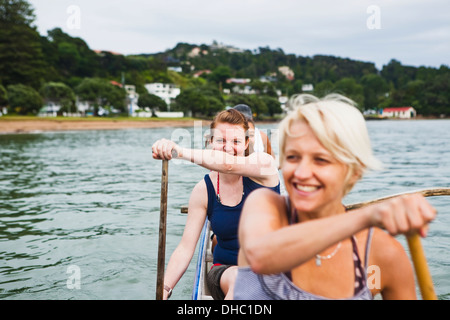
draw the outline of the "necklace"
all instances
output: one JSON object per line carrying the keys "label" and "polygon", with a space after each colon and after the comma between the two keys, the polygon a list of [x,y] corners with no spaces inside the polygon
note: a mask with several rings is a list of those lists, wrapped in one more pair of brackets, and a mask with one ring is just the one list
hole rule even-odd
{"label": "necklace", "polygon": [[[221,203],[222,203],[220,197],[219,181],[219,172],[217,172],[217,196],[216,194],[218,202]],[[245,192],[243,190],[242,194],[244,197]]]}
{"label": "necklace", "polygon": [[322,256],[318,254],[316,254],[316,266],[321,266],[322,263],[321,260],[327,260],[332,258],[339,250],[341,246],[341,241],[340,241],[337,246],[335,250],[330,254],[325,256]]}

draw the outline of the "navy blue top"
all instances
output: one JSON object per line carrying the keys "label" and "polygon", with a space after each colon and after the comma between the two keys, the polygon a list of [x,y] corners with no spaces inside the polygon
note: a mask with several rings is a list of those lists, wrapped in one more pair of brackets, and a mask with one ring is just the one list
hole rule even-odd
{"label": "navy blue top", "polygon": [[[208,174],[206,174],[204,178],[208,192],[208,201],[207,216],[211,223],[211,227],[217,238],[217,244],[214,249],[213,256],[213,263],[218,264],[237,265],[237,260],[239,248],[238,235],[238,226],[241,213],[245,200],[250,193],[254,190],[265,186],[259,184],[247,177],[243,177],[244,194],[243,194],[241,202],[235,206],[227,206],[222,204],[218,201],[214,187]],[[280,193],[280,183],[275,187],[266,187]]]}

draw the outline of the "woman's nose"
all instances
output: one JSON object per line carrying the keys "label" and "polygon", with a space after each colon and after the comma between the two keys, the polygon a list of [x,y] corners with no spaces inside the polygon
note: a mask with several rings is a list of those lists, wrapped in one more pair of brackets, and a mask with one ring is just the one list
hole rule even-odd
{"label": "woman's nose", "polygon": [[231,141],[226,141],[226,143],[224,143],[223,147],[225,152],[234,151],[233,142]]}
{"label": "woman's nose", "polygon": [[294,173],[297,179],[307,179],[311,177],[313,172],[313,168],[311,162],[306,159],[302,159],[298,164],[296,168]]}

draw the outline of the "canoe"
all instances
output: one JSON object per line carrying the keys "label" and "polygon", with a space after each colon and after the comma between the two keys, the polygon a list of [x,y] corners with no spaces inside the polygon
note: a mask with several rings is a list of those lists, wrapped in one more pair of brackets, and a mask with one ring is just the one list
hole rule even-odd
{"label": "canoe", "polygon": [[212,267],[213,257],[211,249],[211,243],[212,245],[211,236],[212,233],[209,220],[206,219],[201,233],[198,252],[197,262],[192,295],[192,300],[213,300],[213,299],[206,284],[206,277],[207,273],[210,269]]}

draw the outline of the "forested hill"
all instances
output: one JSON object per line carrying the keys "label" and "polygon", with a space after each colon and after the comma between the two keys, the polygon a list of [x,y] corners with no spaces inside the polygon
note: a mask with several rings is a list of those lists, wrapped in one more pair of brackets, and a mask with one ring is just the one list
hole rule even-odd
{"label": "forested hill", "polygon": [[[165,59],[169,63],[187,62],[195,66],[196,69],[201,70],[206,69],[213,70],[219,66],[227,66],[233,77],[238,77],[255,79],[273,73],[277,73],[279,66],[287,66],[291,68],[295,75],[295,80],[300,80],[305,83],[318,83],[326,80],[334,82],[340,79],[348,77],[359,79],[366,74],[374,73],[378,72],[374,63],[357,61],[346,58],[341,58],[332,56],[316,55],[312,57],[297,56],[293,54],[285,54],[281,48],[276,49],[272,49],[268,47],[262,47],[252,50],[243,50],[229,46],[224,45],[220,45],[215,42],[211,45],[196,45],[184,43],[177,44],[174,48],[161,53],[150,55],[146,55]],[[199,49],[197,54],[193,56],[196,53],[195,48]]]}
{"label": "forested hill", "polygon": [[[291,54],[287,54],[280,48],[259,47],[252,50],[245,50],[217,43],[207,44],[178,43],[175,47],[164,52],[129,55],[98,50],[89,47],[84,40],[65,33],[59,28],[48,30],[47,35],[39,35],[33,24],[35,17],[33,9],[26,0],[0,0],[0,106],[17,106],[16,96],[23,99],[25,90],[32,100],[43,100],[29,109],[21,109],[19,113],[35,113],[44,100],[52,98],[50,92],[58,91],[58,100],[62,97],[71,103],[76,95],[110,105],[125,111],[124,90],[108,87],[112,81],[135,85],[138,93],[146,95],[145,84],[153,82],[174,83],[181,87],[182,93],[173,108],[182,109],[194,101],[202,107],[193,112],[209,114],[237,101],[252,103],[260,113],[274,113],[277,109],[274,100],[279,92],[287,96],[301,92],[305,85],[312,85],[314,94],[320,96],[332,92],[342,93],[354,99],[362,109],[374,109],[392,106],[413,106],[419,114],[438,116],[444,114],[450,117],[450,70],[447,65],[439,68],[406,66],[394,59],[377,71],[374,63],[332,56],[316,55],[311,57]],[[246,85],[253,89],[253,93],[245,96],[233,92],[233,88]],[[249,79],[249,83],[233,83],[230,78]]]}

